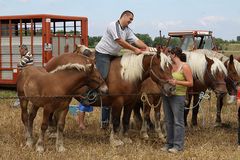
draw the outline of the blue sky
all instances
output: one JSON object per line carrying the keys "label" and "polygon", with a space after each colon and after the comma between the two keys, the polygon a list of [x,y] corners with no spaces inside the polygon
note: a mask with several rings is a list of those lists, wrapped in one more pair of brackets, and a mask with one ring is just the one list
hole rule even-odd
{"label": "blue sky", "polygon": [[135,15],[133,23],[130,26],[135,33],[149,34],[153,38],[159,35],[159,30],[161,30],[163,35],[167,35],[168,31],[174,31],[198,29],[205,30],[212,30],[215,37],[227,40],[236,40],[236,36],[240,35],[240,1],[238,0],[175,0],[112,0],[36,0],[0,0],[0,15],[33,14],[53,14],[75,16],[84,16],[88,17],[89,23],[89,36],[102,36],[108,24],[113,21],[118,19],[121,13],[125,10],[131,10]]}

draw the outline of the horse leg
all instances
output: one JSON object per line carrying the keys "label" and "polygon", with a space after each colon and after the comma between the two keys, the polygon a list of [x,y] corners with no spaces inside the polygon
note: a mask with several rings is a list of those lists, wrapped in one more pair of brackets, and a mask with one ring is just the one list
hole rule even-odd
{"label": "horse leg", "polygon": [[161,115],[160,111],[161,107],[161,102],[160,105],[158,107],[154,108],[155,125],[155,132],[156,132],[158,137],[162,142],[166,142],[165,136],[164,135],[162,131],[160,120],[161,120]]}
{"label": "horse leg", "polygon": [[67,106],[65,110],[64,108],[64,110],[59,112],[60,116],[59,114],[59,117],[57,125],[57,132],[56,145],[56,149],[58,152],[62,152],[66,150],[63,144],[63,131],[65,126],[65,122],[66,116],[68,112]]}
{"label": "horse leg", "polygon": [[240,106],[238,106],[238,147],[240,150]]}
{"label": "horse leg", "polygon": [[57,118],[54,113],[54,112],[50,114],[49,119],[49,128],[48,126],[49,137],[57,137],[53,135],[57,132]]}
{"label": "horse leg", "polygon": [[51,111],[48,110],[50,109],[44,108],[43,113],[43,117],[41,126],[41,130],[40,133],[39,138],[36,144],[36,151],[40,153],[43,153],[44,151],[44,147],[45,133],[48,127],[48,124],[49,116],[51,112]]}
{"label": "horse leg", "polygon": [[197,121],[197,117],[199,110],[199,94],[195,94],[194,97],[193,102],[192,117],[192,124],[191,122],[192,126],[197,126],[198,122]]}
{"label": "horse leg", "polygon": [[221,121],[222,123],[221,116],[221,112],[223,104],[223,102],[224,94],[220,94],[218,95],[217,96],[217,105],[216,103],[217,107],[216,105],[217,109],[216,117],[215,126],[216,127],[222,126],[221,125]]}
{"label": "horse leg", "polygon": [[189,113],[191,101],[192,99],[192,95],[190,94],[186,95],[188,96],[188,99],[185,104],[184,115],[184,120],[185,126],[188,126],[187,117]]}
{"label": "horse leg", "polygon": [[149,136],[147,132],[147,118],[149,117],[150,118],[149,114],[150,116],[150,109],[151,109],[149,105],[145,104],[145,107],[143,107],[143,119],[142,126],[140,132],[140,137],[146,140],[150,139],[149,138]]}
{"label": "horse leg", "polygon": [[48,138],[56,138],[57,136],[57,124],[59,117],[59,115],[54,112],[50,113],[48,121],[48,128],[47,130]]}
{"label": "horse leg", "polygon": [[125,105],[124,107],[124,111],[122,119],[122,124],[123,128],[122,130],[123,138],[123,142],[126,143],[131,144],[132,142],[132,140],[130,138],[128,133],[129,129],[129,125],[131,114],[133,107],[133,105]]}
{"label": "horse leg", "polygon": [[133,117],[134,121],[133,126],[136,126],[136,130],[137,129],[141,130],[139,129],[141,128],[143,119],[142,120],[141,111],[140,112],[142,105],[141,100],[140,102],[136,102],[133,109],[134,113]]}
{"label": "horse leg", "polygon": [[31,135],[28,129],[29,127],[29,122],[28,124],[29,117],[28,110],[27,106],[28,108],[28,103],[29,101],[25,99],[20,99],[21,113],[21,118],[24,125],[25,134],[26,142],[27,140],[26,146],[30,147],[32,146],[28,144],[28,139],[31,139]]}
{"label": "horse leg", "polygon": [[32,104],[32,107],[29,114],[29,120],[28,124],[29,122],[28,129],[28,130],[30,137],[27,138],[27,142],[26,145],[30,147],[32,147],[33,143],[33,138],[32,134],[33,130],[33,123],[38,111],[39,107],[37,107]]}
{"label": "horse leg", "polygon": [[120,125],[120,119],[122,108],[122,103],[119,103],[118,101],[114,101],[116,102],[112,103],[112,113],[111,111],[112,117],[112,124],[110,136],[110,144],[115,147],[120,146],[124,144],[123,141],[121,141],[119,137]]}

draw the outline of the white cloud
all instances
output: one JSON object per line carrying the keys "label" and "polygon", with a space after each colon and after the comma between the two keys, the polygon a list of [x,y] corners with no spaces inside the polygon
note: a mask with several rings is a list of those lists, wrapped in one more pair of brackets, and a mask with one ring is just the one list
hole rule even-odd
{"label": "white cloud", "polygon": [[158,28],[167,29],[181,25],[183,22],[181,20],[178,20],[174,21],[170,21],[162,22],[158,22],[157,26]]}
{"label": "white cloud", "polygon": [[200,19],[200,24],[204,26],[206,26],[210,24],[215,24],[219,22],[221,22],[225,20],[225,18],[220,16],[206,16],[208,17],[204,17]]}
{"label": "white cloud", "polygon": [[32,1],[30,0],[18,0],[19,2],[26,3]]}
{"label": "white cloud", "polygon": [[238,25],[240,25],[240,17],[234,17],[236,18],[232,18],[232,22]]}

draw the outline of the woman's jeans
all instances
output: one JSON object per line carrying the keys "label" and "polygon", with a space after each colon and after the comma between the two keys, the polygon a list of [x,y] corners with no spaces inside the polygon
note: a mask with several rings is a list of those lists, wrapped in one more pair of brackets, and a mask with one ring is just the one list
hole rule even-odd
{"label": "woman's jeans", "polygon": [[167,133],[167,140],[166,147],[171,148],[175,148],[178,150],[183,150],[184,144],[185,129],[184,120],[184,114],[185,100],[185,96],[171,96],[169,97],[163,96],[163,108],[165,116],[166,127]]}
{"label": "woman's jeans", "polygon": [[[96,61],[96,66],[97,68],[104,80],[106,80],[108,75],[111,61],[111,56],[107,54],[103,54],[96,51],[95,55]],[[103,125],[108,125],[110,117],[110,108],[106,106],[102,106],[101,115],[101,127],[105,128],[104,127]]]}

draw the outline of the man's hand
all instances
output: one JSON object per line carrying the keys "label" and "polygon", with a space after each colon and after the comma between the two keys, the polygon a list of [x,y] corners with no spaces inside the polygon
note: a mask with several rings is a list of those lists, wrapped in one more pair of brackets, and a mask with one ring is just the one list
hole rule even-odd
{"label": "man's hand", "polygon": [[138,55],[142,53],[142,50],[138,48],[135,48],[134,52],[137,56]]}

